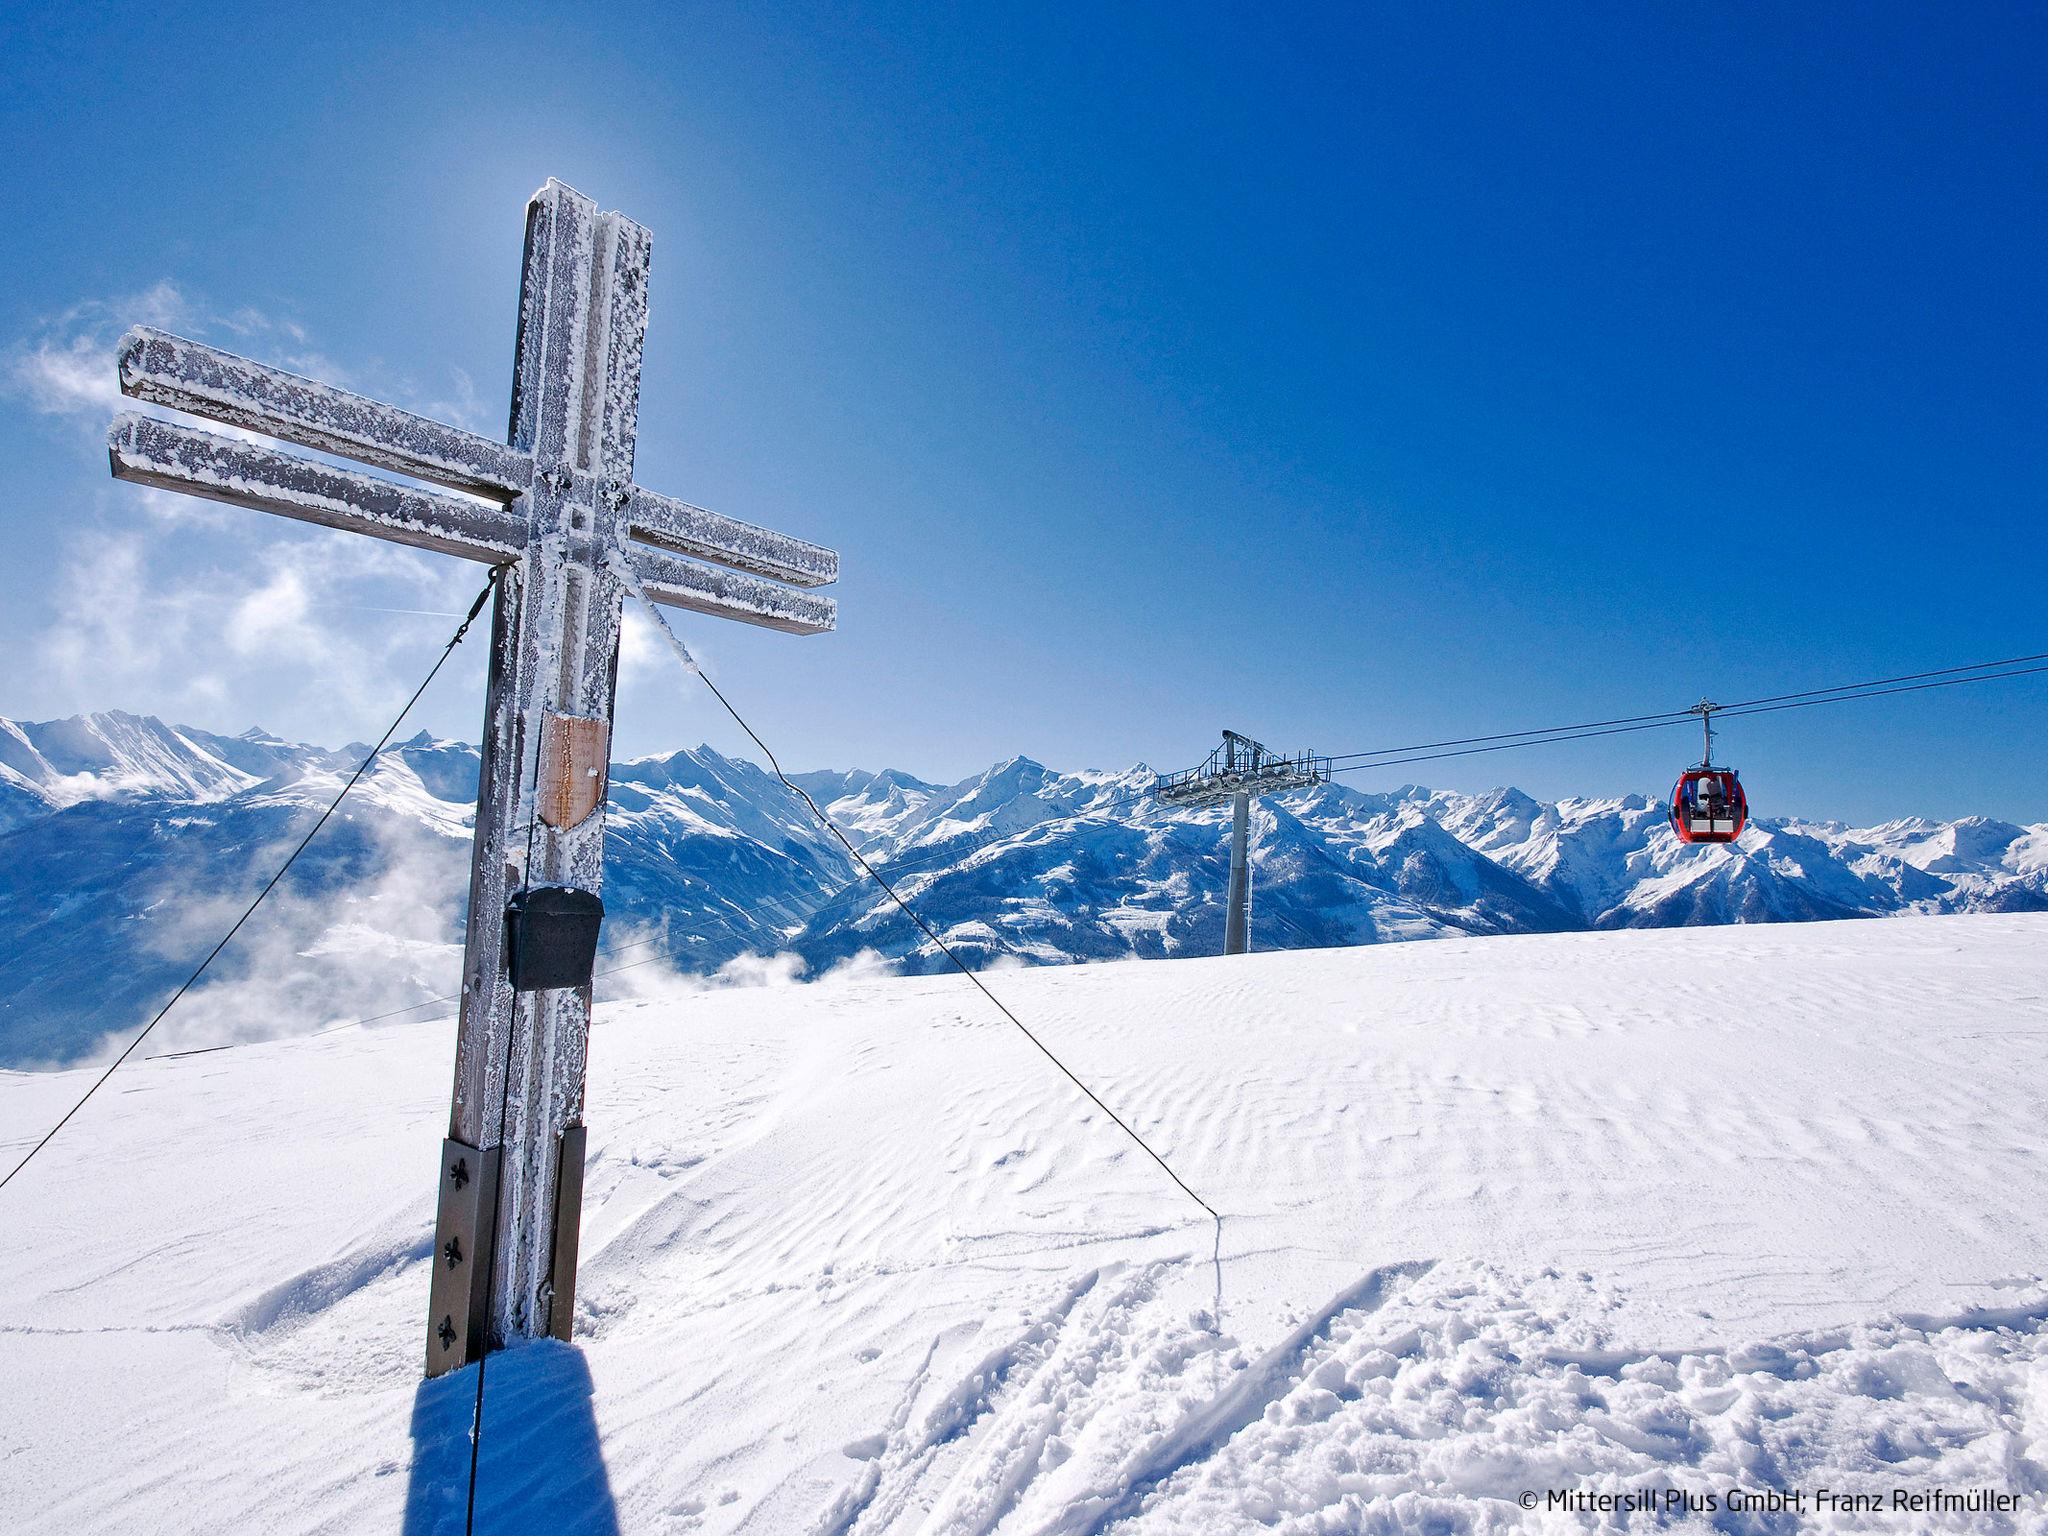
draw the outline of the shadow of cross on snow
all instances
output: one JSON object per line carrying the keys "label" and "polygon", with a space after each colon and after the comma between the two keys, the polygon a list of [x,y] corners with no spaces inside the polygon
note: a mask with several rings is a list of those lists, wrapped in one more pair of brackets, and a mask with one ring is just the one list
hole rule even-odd
{"label": "shadow of cross on snow", "polygon": [[[620,1536],[620,1525],[594,1418],[592,1378],[580,1349],[546,1339],[492,1355],[477,1481],[477,1529],[494,1533],[545,1532],[552,1536]],[[402,1530],[403,1536],[460,1536],[465,1527],[476,1364],[422,1382],[416,1390],[411,1427],[413,1450]]]}

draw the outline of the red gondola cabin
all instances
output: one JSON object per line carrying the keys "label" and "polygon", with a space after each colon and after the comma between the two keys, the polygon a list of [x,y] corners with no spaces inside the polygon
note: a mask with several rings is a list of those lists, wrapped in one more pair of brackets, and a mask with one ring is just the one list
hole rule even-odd
{"label": "red gondola cabin", "polygon": [[1668,809],[1672,831],[1685,843],[1732,843],[1740,836],[1746,824],[1748,809],[1746,795],[1735,770],[1701,767],[1685,771],[1674,785]]}

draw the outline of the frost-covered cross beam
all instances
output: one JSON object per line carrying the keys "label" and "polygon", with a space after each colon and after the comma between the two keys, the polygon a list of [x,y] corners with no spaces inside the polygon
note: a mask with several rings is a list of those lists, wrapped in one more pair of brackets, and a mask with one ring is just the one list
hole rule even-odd
{"label": "frost-covered cross beam", "polygon": [[[722,516],[566,460],[511,446],[154,329],[136,328],[123,341],[118,364],[124,394],[467,492],[462,496],[404,485],[137,412],[118,416],[109,444],[115,478],[218,500],[492,564],[517,559],[526,549],[534,520],[517,505],[539,487],[585,516],[568,530],[619,542],[651,600],[803,634],[832,629],[834,602],[777,584],[815,587],[837,579],[835,552]],[[624,468],[630,476],[631,423],[625,427]],[[714,561],[730,570],[713,570],[695,560]]]}
{"label": "frost-covered cross beam", "polygon": [[451,1125],[443,1157],[426,1359],[430,1376],[464,1363],[508,1336],[570,1335],[580,1209],[589,982],[515,991],[506,968],[507,901],[515,892],[553,885],[598,890],[624,569],[652,601],[799,634],[833,629],[836,604],[807,590],[837,579],[835,552],[695,507],[634,484],[633,467],[651,241],[647,230],[552,180],[529,201],[508,443],[504,443],[153,329],[130,331],[119,352],[120,385],[125,395],[369,466],[377,475],[139,412],[117,417],[109,443],[114,476],[504,567],[496,598]]}

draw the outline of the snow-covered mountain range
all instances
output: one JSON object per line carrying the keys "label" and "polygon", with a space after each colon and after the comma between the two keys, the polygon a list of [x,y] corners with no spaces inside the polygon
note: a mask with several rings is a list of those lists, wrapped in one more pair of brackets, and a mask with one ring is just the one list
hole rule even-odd
{"label": "snow-covered mountain range", "polygon": [[[1640,797],[1540,802],[1518,791],[1366,793],[1331,783],[1259,803],[1253,821],[1255,948],[1305,948],[1446,936],[1821,919],[1917,912],[2048,910],[2048,825],[1909,819],[1868,828],[1761,817],[1733,848],[1688,848],[1671,837],[1657,805]],[[142,1021],[220,935],[361,758],[363,746],[329,750],[251,732],[233,738],[115,711],[45,723],[0,721],[0,1065],[74,1061]],[[798,781],[966,959],[1038,963],[1215,953],[1222,945],[1226,810],[1165,809],[1148,799],[1151,771],[1059,773],[1018,757],[956,785],[938,786],[897,771],[804,773]],[[166,1022],[152,1048],[295,1033],[385,1012],[418,1018],[454,989],[477,749],[421,735],[390,749],[208,978],[208,1005]],[[777,780],[753,765],[702,747],[612,766],[604,985],[635,988],[651,976],[710,975],[748,955],[795,955],[813,974],[872,952],[908,971],[936,970],[943,959]]]}

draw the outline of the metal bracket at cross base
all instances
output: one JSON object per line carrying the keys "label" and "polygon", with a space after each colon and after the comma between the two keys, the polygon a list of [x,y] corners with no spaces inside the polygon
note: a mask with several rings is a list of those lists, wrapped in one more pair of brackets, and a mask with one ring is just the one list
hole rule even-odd
{"label": "metal bracket at cross base", "polygon": [[488,1283],[483,1271],[492,1249],[486,1232],[496,1209],[500,1148],[483,1149],[450,1139],[443,1142],[430,1304],[427,1374],[433,1376],[456,1367],[484,1352],[488,1325],[487,1313]]}
{"label": "metal bracket at cross base", "polygon": [[[457,1368],[485,1353],[488,1345],[490,1283],[494,1246],[489,1237],[497,1207],[501,1148],[476,1148],[451,1139],[444,1141],[430,1302],[427,1375],[432,1377]],[[558,1141],[550,1259],[543,1295],[546,1314],[536,1331],[567,1342],[572,1332],[586,1140],[586,1128],[580,1124],[565,1127]]]}

